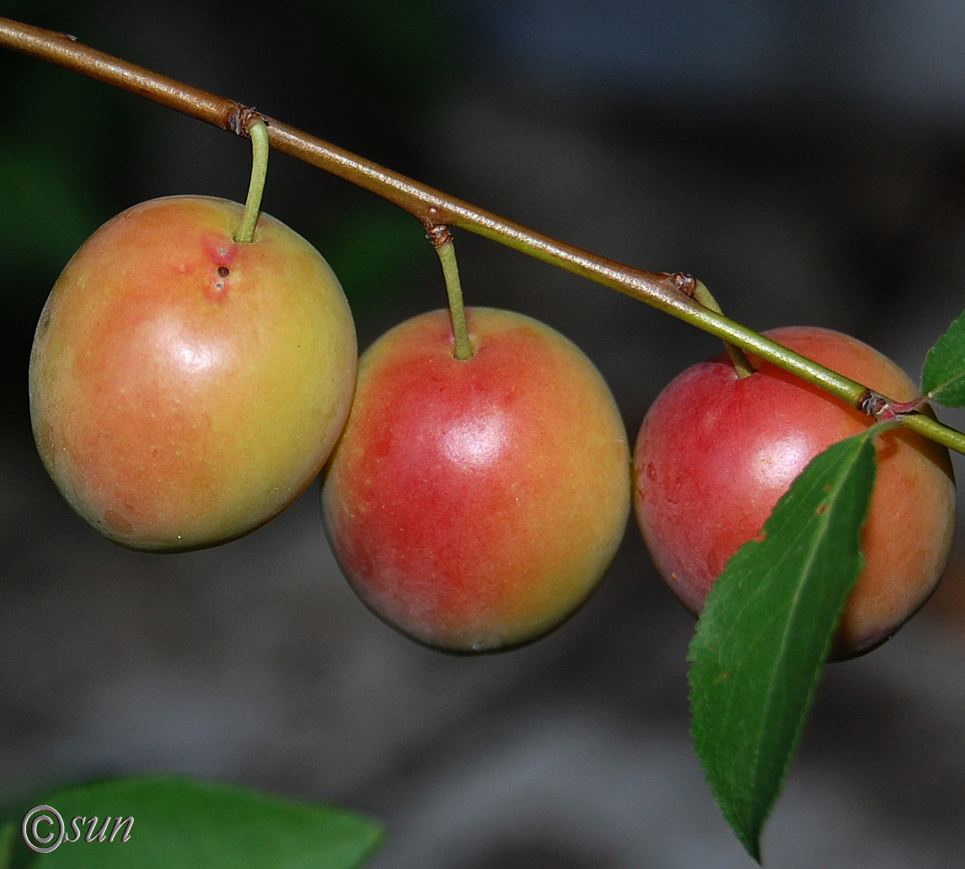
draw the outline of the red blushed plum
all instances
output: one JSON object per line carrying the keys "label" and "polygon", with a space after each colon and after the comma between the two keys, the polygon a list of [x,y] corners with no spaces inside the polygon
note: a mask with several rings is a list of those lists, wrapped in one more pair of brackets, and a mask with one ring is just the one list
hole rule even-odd
{"label": "red blushed plum", "polygon": [[466,312],[474,356],[457,361],[448,312],[436,311],[413,318],[385,334],[361,357],[357,390],[347,426],[333,454],[322,491],[326,532],[347,578],[363,601],[389,624],[422,643],[456,652],[489,651],[518,645],[544,635],[575,611],[597,586],[622,539],[631,504],[630,457],[625,428],[610,391],[594,366],[571,342],[547,326],[518,314],[479,307]]}
{"label": "red blushed plum", "polygon": [[170,197],[137,205],[107,222],[78,251],[60,275],[40,316],[30,360],[29,395],[35,440],[45,466],[65,498],[84,519],[109,538],[127,547],[157,551],[194,549],[236,538],[265,523],[291,503],[320,472],[343,426],[351,403],[357,363],[354,323],[342,289],[326,262],[304,239],[274,219],[262,214],[251,244],[233,242],[244,209],[236,203],[204,197]]}
{"label": "red blushed plum", "polygon": [[[776,502],[812,458],[833,443],[865,430],[873,422],[869,417],[775,366],[751,358],[758,371],[740,380],[726,355],[688,368],[665,388],[647,413],[635,446],[635,509],[640,528],[660,574],[688,609],[699,614],[709,590],[732,553],[758,533]],[[855,657],[885,641],[925,602],[943,574],[949,556],[955,520],[955,490],[948,450],[907,430],[896,430],[877,437],[877,476],[869,514],[861,539],[866,564],[848,601],[835,638],[833,658]],[[914,383],[888,359],[856,339],[825,329],[798,327],[766,332],[770,338],[895,400],[908,402],[918,395]]]}

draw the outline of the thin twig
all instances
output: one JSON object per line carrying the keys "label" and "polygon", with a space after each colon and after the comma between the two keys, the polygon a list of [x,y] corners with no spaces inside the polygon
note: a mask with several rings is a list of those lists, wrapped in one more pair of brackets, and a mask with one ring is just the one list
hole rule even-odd
{"label": "thin twig", "polygon": [[[262,114],[268,125],[270,146],[379,195],[415,216],[428,231],[433,226],[446,225],[470,231],[651,305],[821,387],[856,408],[868,394],[867,387],[818,364],[699,304],[681,289],[681,273],[656,273],[636,269],[552,238],[431,188]],[[189,116],[243,136],[253,108],[185,84],[81,44],[72,36],[0,18],[0,44],[131,92]],[[965,453],[965,435],[918,412],[901,416],[902,424],[952,449]]]}

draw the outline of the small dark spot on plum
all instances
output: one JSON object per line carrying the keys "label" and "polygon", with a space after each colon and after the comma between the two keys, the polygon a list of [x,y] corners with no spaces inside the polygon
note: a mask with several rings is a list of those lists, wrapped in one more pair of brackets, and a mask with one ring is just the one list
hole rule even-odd
{"label": "small dark spot on plum", "polygon": [[217,271],[220,277],[226,277],[229,275],[229,271],[228,267],[224,266],[220,266]]}
{"label": "small dark spot on plum", "polygon": [[116,511],[112,509],[108,509],[104,514],[104,521],[113,531],[123,534],[130,534],[133,530],[133,526],[122,516]]}
{"label": "small dark spot on plum", "polygon": [[51,319],[50,313],[47,311],[43,311],[36,330],[36,336],[39,338],[46,334],[49,328]]}

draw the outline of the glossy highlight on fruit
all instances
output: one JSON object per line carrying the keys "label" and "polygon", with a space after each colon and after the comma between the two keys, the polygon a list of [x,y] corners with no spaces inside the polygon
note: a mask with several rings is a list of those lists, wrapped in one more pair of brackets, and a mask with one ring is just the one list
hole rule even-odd
{"label": "glossy highlight on fruit", "polygon": [[422,643],[458,653],[510,648],[540,637],[571,615],[597,586],[622,539],[630,509],[630,456],[624,425],[608,387],[587,357],[561,334],[523,315],[483,307],[466,310],[473,357],[456,360],[449,313],[437,311],[417,316],[387,332],[361,356],[356,395],[347,426],[335,450],[323,486],[323,511],[327,534],[344,573],[362,600],[389,624]]}
{"label": "glossy highlight on fruit", "polygon": [[[869,417],[777,367],[752,358],[756,373],[739,379],[730,360],[724,355],[688,368],[664,389],[647,413],[635,444],[635,512],[641,530],[658,570],[678,598],[695,614],[701,611],[705,597],[731,555],[759,532],[774,505],[812,458],[833,443],[860,432],[874,422]],[[955,520],[955,486],[948,450],[908,430],[890,431],[876,438],[877,476],[869,513],[861,538],[865,564],[843,612],[832,653],[836,660],[864,653],[888,639],[927,599],[942,576],[950,554]],[[914,383],[891,361],[860,341],[832,330],[795,326],[766,332],[766,336],[895,400],[908,402],[918,395]]]}
{"label": "glossy highlight on fruit", "polygon": [[208,197],[184,196],[151,200],[128,209],[101,226],[76,253],[57,280],[40,317],[31,354],[29,384],[31,418],[38,451],[50,475],[70,505],[97,530],[122,546],[153,551],[187,550],[225,542],[261,526],[290,504],[317,476],[344,425],[354,388],[357,358],[354,322],[339,282],[319,253],[295,232],[263,213],[251,244],[233,242],[244,209],[238,204]]}

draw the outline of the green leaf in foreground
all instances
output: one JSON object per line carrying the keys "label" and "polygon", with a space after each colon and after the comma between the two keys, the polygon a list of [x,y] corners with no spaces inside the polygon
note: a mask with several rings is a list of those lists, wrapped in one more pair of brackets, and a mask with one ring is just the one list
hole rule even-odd
{"label": "green leaf in foreground", "polygon": [[0,869],[9,869],[11,864],[13,848],[16,836],[16,825],[11,821],[0,824]]}
{"label": "green leaf in foreground", "polygon": [[[115,780],[73,787],[45,795],[36,802],[54,807],[64,820],[68,839],[47,854],[37,854],[20,841],[21,817],[15,819],[18,842],[12,866],[45,869],[166,869],[348,869],[360,866],[381,842],[382,830],[375,822],[347,810],[324,805],[296,802],[241,788],[178,777],[147,777]],[[132,826],[121,828],[111,842],[116,820],[110,825],[101,842],[98,835],[107,819],[134,819]],[[73,818],[89,819],[81,825],[79,842],[70,824]],[[55,832],[53,823],[42,826],[40,836]],[[89,843],[86,839],[94,816],[99,818]]]}
{"label": "green leaf in foreground", "polygon": [[950,326],[927,353],[922,374],[922,393],[934,401],[947,407],[958,407],[965,406],[965,311]]}
{"label": "green leaf in foreground", "polygon": [[833,445],[813,459],[774,508],[759,537],[743,546],[729,561],[708,596],[688,653],[692,731],[696,750],[720,809],[750,855],[760,862],[760,836],[764,824],[780,792],[827,657],[836,623],[861,568],[860,531],[866,517],[876,470],[873,438],[881,430],[877,425],[866,432]]}

